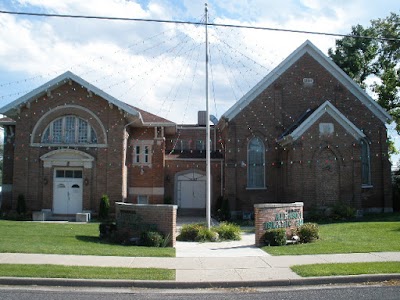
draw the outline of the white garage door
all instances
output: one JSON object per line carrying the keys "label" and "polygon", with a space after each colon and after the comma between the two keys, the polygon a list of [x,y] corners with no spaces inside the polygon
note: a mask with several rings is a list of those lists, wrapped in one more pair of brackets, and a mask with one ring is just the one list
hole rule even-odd
{"label": "white garage door", "polygon": [[177,178],[177,194],[178,204],[180,208],[188,208],[201,209],[205,208],[206,200],[206,176],[195,171],[192,172],[180,175]]}

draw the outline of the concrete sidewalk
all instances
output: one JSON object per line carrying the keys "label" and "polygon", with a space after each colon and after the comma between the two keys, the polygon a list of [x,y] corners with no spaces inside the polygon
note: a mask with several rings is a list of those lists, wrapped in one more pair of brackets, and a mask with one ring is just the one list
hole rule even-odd
{"label": "concrete sidewalk", "polygon": [[201,243],[177,242],[175,258],[124,257],[106,256],[51,255],[41,254],[24,254],[0,253],[0,264],[47,264],[79,266],[123,267],[136,268],[164,268],[176,270],[176,283],[215,283],[219,282],[232,283],[241,283],[245,286],[253,282],[263,282],[274,281],[291,282],[302,278],[290,270],[290,266],[297,265],[320,263],[376,262],[400,261],[400,252],[390,252],[347,254],[319,255],[287,256],[271,256],[260,249],[254,246],[254,234],[244,234],[242,241],[215,243]]}

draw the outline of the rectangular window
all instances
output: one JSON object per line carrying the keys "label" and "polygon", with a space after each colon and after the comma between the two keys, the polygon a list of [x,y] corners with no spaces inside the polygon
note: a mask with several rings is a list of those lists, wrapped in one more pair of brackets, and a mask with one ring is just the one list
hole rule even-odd
{"label": "rectangular window", "polygon": [[196,140],[196,150],[200,150],[201,151],[205,150],[205,146],[204,141],[200,140]]}
{"label": "rectangular window", "polygon": [[62,119],[59,119],[53,122],[52,138],[51,139],[53,143],[61,143],[63,139],[62,138]]}
{"label": "rectangular window", "polygon": [[135,164],[140,164],[147,165],[151,164],[152,157],[152,146],[148,143],[147,144],[142,141],[135,145],[134,143],[133,162]]}
{"label": "rectangular window", "polygon": [[79,119],[78,132],[78,143],[87,143],[88,139],[88,123],[85,121],[81,119]]}
{"label": "rectangular window", "polygon": [[140,163],[140,146],[136,146],[135,149],[135,161],[136,163]]}
{"label": "rectangular window", "polygon": [[145,146],[144,157],[144,162],[147,163],[149,162],[149,147],[147,146]]}
{"label": "rectangular window", "polygon": [[76,118],[73,116],[67,116],[65,119],[65,140],[64,142],[68,144],[75,143],[75,122]]}
{"label": "rectangular window", "polygon": [[137,204],[148,204],[148,196],[146,195],[138,195],[137,200]]}

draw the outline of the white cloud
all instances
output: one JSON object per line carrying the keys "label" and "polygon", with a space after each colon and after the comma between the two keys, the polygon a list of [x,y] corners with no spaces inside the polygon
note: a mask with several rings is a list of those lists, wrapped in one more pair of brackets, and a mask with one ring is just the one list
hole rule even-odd
{"label": "white cloud", "polygon": [[[10,102],[22,93],[30,90],[61,73],[70,70],[121,100],[177,122],[195,122],[198,110],[204,109],[204,28],[187,25],[177,25],[156,23],[28,17],[0,14],[0,69],[1,79],[19,74],[17,78],[0,83],[0,105]],[[211,59],[214,82],[210,84],[210,109],[219,116],[255,84],[305,40],[309,39],[324,51],[333,46],[335,38],[329,37],[267,31],[224,28],[210,28]],[[357,22],[367,26],[370,19],[387,16],[391,10],[398,9],[397,1],[387,0],[385,6],[375,1],[349,0],[306,0],[268,1],[262,0],[209,0],[210,22],[238,24],[301,30],[348,33]],[[140,1],[108,0],[17,0],[7,5],[8,10],[44,12],[67,14],[199,21],[204,15],[204,0],[144,0]],[[15,84],[6,84],[17,79]],[[218,113],[214,111],[215,101]]]}

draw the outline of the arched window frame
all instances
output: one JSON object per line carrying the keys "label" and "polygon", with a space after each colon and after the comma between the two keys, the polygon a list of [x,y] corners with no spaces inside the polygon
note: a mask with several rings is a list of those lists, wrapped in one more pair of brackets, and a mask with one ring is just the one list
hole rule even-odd
{"label": "arched window frame", "polygon": [[[249,142],[247,148],[247,189],[266,189],[265,182],[265,146],[262,140],[258,137],[253,137]],[[254,147],[259,146],[258,150]],[[253,155],[255,154],[260,154],[257,156]],[[258,145],[255,144],[257,141]]]}
{"label": "arched window frame", "polygon": [[363,140],[362,138],[360,142],[361,146],[361,171],[362,187],[372,187],[371,174],[371,162],[370,145],[368,140],[364,138]]}
{"label": "arched window frame", "polygon": [[85,120],[77,116],[73,115],[66,115],[53,120],[46,128],[43,132],[41,142],[43,144],[58,144],[56,145],[64,144],[69,145],[74,144],[72,145],[98,144],[97,135],[93,127]]}

